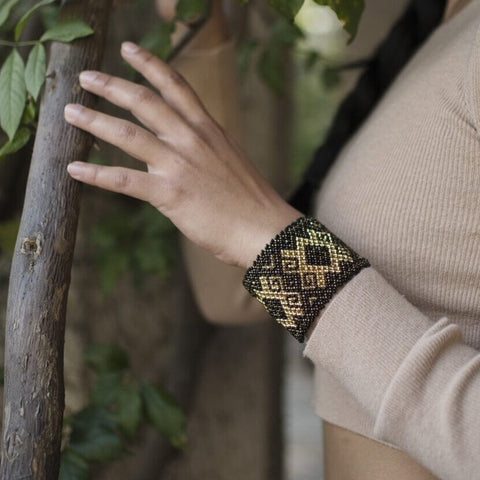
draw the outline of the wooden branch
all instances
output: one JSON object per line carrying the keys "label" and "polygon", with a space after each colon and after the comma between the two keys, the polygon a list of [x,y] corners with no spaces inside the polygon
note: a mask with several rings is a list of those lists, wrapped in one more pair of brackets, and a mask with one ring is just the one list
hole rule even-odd
{"label": "wooden branch", "polygon": [[70,161],[86,159],[92,140],[90,136],[66,124],[63,119],[63,108],[66,103],[77,102],[92,106],[94,98],[81,90],[78,84],[78,74],[85,69],[99,69],[112,0],[85,0],[70,4],[65,9],[65,17],[82,18],[94,28],[95,35],[72,44],[52,43],[47,79],[33,154],[20,229],[12,265],[7,312],[5,363],[5,384],[2,445],[1,480],[58,480],[61,436],[64,403],[63,366],[63,351],[66,307],[80,201],[80,185],[67,175],[66,166]]}

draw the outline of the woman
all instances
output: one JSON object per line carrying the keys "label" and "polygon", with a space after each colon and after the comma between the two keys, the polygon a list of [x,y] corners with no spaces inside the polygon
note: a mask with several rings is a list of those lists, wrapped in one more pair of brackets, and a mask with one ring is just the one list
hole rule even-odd
{"label": "woman", "polygon": [[[443,22],[398,77],[375,110],[339,155],[316,197],[315,215],[322,223],[299,220],[303,215],[285,202],[259,174],[231,138],[213,121],[195,94],[178,74],[147,52],[128,42],[122,46],[122,57],[160,91],[161,97],[146,88],[97,72],[83,72],[80,77],[82,87],[130,111],[145,125],[145,129],[77,105],[65,107],[65,120],[117,146],[147,164],[148,172],[78,163],[69,164],[69,173],[77,180],[148,201],[169,217],[188,238],[223,262],[248,270],[245,284],[298,340],[307,339],[305,353],[315,365],[320,387],[316,397],[317,411],[326,420],[327,464],[339,456],[339,438],[347,445],[349,467],[342,478],[435,478],[460,480],[478,478],[480,466],[477,450],[480,443],[480,309],[479,298],[480,246],[479,134],[480,118],[480,1],[449,0]],[[376,471],[366,458],[375,458]],[[336,234],[330,236],[323,224]]]}

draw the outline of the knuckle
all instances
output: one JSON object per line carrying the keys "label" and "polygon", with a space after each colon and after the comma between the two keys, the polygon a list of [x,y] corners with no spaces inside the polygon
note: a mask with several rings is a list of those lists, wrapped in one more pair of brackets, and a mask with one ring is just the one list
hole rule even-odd
{"label": "knuckle", "polygon": [[136,104],[150,104],[154,102],[155,96],[154,92],[148,88],[144,87],[139,87],[136,91],[134,96],[134,100]]}
{"label": "knuckle", "polygon": [[187,150],[191,153],[198,153],[206,151],[207,145],[204,139],[200,135],[195,132],[193,132],[185,136],[185,142]]}
{"label": "knuckle", "polygon": [[149,51],[144,51],[143,56],[143,60],[145,64],[149,64],[156,59],[155,55]]}
{"label": "knuckle", "polygon": [[183,135],[183,144],[186,151],[190,153],[194,153],[198,151],[200,147],[201,141],[200,143],[200,138],[194,133],[191,132],[188,134]]}
{"label": "knuckle", "polygon": [[109,75],[102,75],[103,84],[102,86],[104,90],[108,92],[111,90],[113,77]]}
{"label": "knuckle", "polygon": [[168,74],[168,82],[172,85],[180,88],[184,88],[188,85],[185,79],[181,74],[174,70],[170,70]]}
{"label": "knuckle", "polygon": [[122,123],[119,128],[118,131],[118,136],[125,142],[130,143],[134,141],[137,136],[137,128],[133,125],[129,123]]}
{"label": "knuckle", "polygon": [[206,135],[214,137],[214,138],[221,137],[222,130],[220,126],[208,116],[201,115],[197,120],[195,124],[198,130]]}
{"label": "knuckle", "polygon": [[175,206],[178,206],[183,198],[185,197],[184,193],[184,189],[178,179],[171,178],[163,184],[162,189],[162,208],[168,212]]}
{"label": "knuckle", "polygon": [[129,186],[131,183],[131,178],[127,171],[117,171],[114,175],[113,181],[114,183],[114,187],[119,190],[126,190]]}
{"label": "knuckle", "polygon": [[99,168],[97,165],[91,164],[91,166],[88,170],[88,181],[91,183],[96,184],[99,174]]}
{"label": "knuckle", "polygon": [[93,129],[96,127],[95,122],[97,120],[98,116],[96,111],[85,108],[83,108],[82,113],[82,117],[81,119],[83,124],[89,129]]}

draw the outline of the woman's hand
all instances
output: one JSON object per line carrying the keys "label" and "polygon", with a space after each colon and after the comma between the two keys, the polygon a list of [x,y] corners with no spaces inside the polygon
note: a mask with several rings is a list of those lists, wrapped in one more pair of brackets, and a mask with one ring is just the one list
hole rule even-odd
{"label": "woman's hand", "polygon": [[147,128],[142,128],[128,121],[115,118],[78,105],[67,105],[64,116],[68,122],[120,148],[132,156],[147,164],[148,172],[118,167],[108,167],[77,162],[69,165],[68,170],[73,178],[86,183],[147,201],[168,217],[190,239],[226,263],[246,268],[251,264],[266,243],[282,229],[301,215],[281,198],[248,160],[236,144],[209,115],[196,95],[182,77],[154,55],[131,43],[124,43],[121,51],[123,58],[146,78],[162,95],[158,95],[148,88],[98,72],[83,72],[80,76],[81,87],[131,112]]}

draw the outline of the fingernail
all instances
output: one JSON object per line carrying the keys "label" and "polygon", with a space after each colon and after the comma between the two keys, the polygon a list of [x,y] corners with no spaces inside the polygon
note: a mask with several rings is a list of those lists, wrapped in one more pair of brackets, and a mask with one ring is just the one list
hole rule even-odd
{"label": "fingernail", "polygon": [[139,51],[140,47],[137,45],[131,42],[123,42],[121,47],[123,52],[129,54],[134,54]]}
{"label": "fingernail", "polygon": [[79,79],[81,84],[90,84],[94,82],[97,78],[98,76],[98,72],[92,71],[84,71],[80,73]]}
{"label": "fingernail", "polygon": [[65,118],[68,122],[72,122],[76,120],[80,113],[82,109],[81,105],[75,104],[67,104],[64,110],[64,114]]}
{"label": "fingernail", "polygon": [[85,169],[84,164],[81,162],[73,162],[68,165],[67,168],[68,173],[73,177],[79,177]]}

